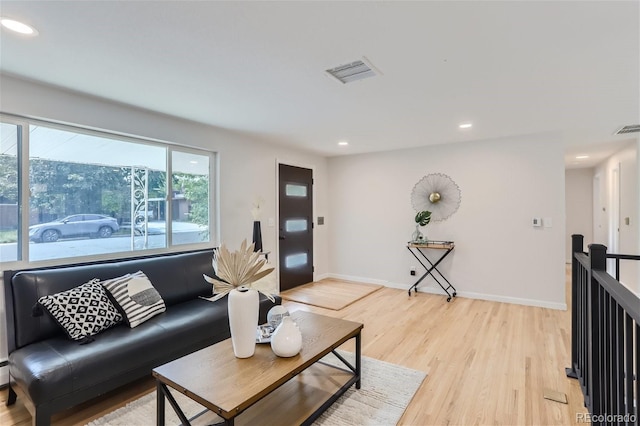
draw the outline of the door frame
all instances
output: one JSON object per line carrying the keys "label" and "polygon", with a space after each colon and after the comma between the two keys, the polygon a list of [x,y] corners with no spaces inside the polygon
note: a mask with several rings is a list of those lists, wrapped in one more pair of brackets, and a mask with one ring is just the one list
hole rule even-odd
{"label": "door frame", "polygon": [[313,253],[312,276],[313,281],[316,281],[317,273],[315,266],[317,257],[317,240],[315,231],[316,229],[316,191],[315,187],[316,167],[311,165],[295,161],[280,159],[276,157],[275,168],[275,172],[276,178],[275,183],[276,215],[274,227],[276,227],[275,264],[277,265],[276,270],[276,276],[278,287],[278,291],[280,291],[280,246],[280,229],[278,225],[280,220],[279,199],[279,186],[280,182],[279,169],[280,164],[301,168],[310,169],[312,173],[312,180],[313,184],[311,185],[312,201],[312,237],[313,241],[312,246]]}
{"label": "door frame", "polygon": [[[621,168],[621,163],[616,163],[614,168],[611,169],[609,211],[608,248],[608,252],[611,253],[619,254],[620,226],[620,190]],[[607,269],[611,276],[615,276],[615,260],[611,259],[608,259]]]}

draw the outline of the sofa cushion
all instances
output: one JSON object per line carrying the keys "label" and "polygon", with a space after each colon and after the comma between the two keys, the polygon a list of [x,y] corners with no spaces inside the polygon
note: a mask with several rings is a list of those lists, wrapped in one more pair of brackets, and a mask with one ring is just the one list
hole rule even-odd
{"label": "sofa cushion", "polygon": [[165,303],[159,294],[147,277],[141,270],[132,274],[127,274],[123,276],[107,280],[100,283],[111,295],[123,313],[126,322],[132,328],[136,327],[154,316],[166,311]]}
{"label": "sofa cushion", "polygon": [[69,290],[41,297],[38,302],[64,330],[72,340],[81,340],[94,335],[113,326],[122,321],[122,317],[107,296],[105,291],[96,279]]}

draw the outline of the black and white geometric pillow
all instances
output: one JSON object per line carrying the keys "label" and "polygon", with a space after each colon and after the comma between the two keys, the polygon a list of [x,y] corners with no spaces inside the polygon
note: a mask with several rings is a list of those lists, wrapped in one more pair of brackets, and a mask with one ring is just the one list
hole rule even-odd
{"label": "black and white geometric pillow", "polygon": [[139,272],[100,282],[111,294],[112,297],[120,307],[125,316],[126,321],[132,329],[156,315],[166,311],[166,307],[164,301],[158,292],[153,286],[149,279],[142,271],[137,271]]}
{"label": "black and white geometric pillow", "polygon": [[41,297],[38,301],[64,330],[72,340],[81,340],[94,335],[115,325],[122,321],[122,316],[111,302],[103,288],[96,279],[67,291]]}

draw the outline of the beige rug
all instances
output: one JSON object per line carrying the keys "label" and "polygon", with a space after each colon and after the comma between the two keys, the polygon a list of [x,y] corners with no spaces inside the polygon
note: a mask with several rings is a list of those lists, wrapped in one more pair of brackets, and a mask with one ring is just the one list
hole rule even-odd
{"label": "beige rug", "polygon": [[383,287],[384,286],[378,285],[357,283],[330,279],[326,279],[321,281],[305,284],[295,288],[279,293],[283,299],[333,310],[340,310],[346,307]]}
{"label": "beige rug", "polygon": [[[426,376],[426,373],[366,357],[362,358],[362,387],[358,390],[353,386],[322,414],[313,425],[369,425],[373,426],[394,425],[398,422],[414,395]],[[156,393],[152,392],[88,424],[88,426],[132,426],[155,425],[156,417]],[[201,412],[204,407],[176,392],[172,393],[189,419]],[[166,425],[178,425],[179,421],[168,402],[166,402]],[[326,362],[339,365],[337,359],[331,354],[325,358]],[[353,360],[353,353],[341,352],[349,360]],[[269,425],[269,419],[267,415],[261,425]],[[235,424],[243,423],[240,415]]]}

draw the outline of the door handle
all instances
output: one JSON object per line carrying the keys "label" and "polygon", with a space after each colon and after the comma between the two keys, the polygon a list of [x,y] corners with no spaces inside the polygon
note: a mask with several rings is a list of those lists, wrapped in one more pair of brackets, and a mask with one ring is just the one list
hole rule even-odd
{"label": "door handle", "polygon": [[285,236],[280,235],[279,238],[279,240],[285,240]]}

